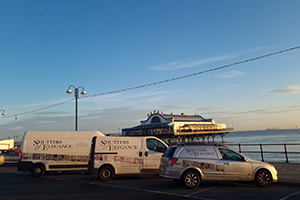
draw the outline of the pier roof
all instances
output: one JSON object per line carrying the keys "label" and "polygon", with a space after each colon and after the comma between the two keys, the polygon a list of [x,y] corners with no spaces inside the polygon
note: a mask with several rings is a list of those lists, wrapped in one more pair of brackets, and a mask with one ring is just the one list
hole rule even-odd
{"label": "pier roof", "polygon": [[175,122],[176,121],[192,121],[196,122],[205,121],[210,121],[213,119],[204,119],[202,116],[198,115],[187,115],[183,114],[179,115],[169,114],[162,114],[163,117],[167,119],[173,118]]}

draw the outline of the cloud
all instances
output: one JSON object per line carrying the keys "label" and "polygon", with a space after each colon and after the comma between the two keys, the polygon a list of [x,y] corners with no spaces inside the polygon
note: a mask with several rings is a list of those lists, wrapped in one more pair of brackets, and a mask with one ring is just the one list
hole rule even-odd
{"label": "cloud", "polygon": [[300,109],[300,105],[293,105],[295,106],[278,107],[268,107],[261,109],[256,109],[243,111],[237,112],[231,112],[232,115],[256,115],[258,116],[268,114],[279,114],[283,113],[298,112]]}
{"label": "cloud", "polygon": [[[37,107],[41,107],[48,106],[56,104],[67,101],[65,98],[59,98],[61,99],[57,99],[41,102],[29,104],[17,105],[10,106],[10,107],[17,108],[26,108]],[[69,99],[71,103],[71,101],[73,98]]]}
{"label": "cloud", "polygon": [[[227,60],[235,57],[239,57],[245,55],[245,54],[248,55],[248,54],[258,52],[267,49],[274,48],[274,46],[265,46],[261,47],[257,47],[243,51],[238,51],[240,52],[233,54],[235,55],[222,56],[214,57],[196,61],[194,62],[190,62],[178,61],[167,63],[161,64],[154,66],[149,67],[150,69],[158,71],[164,71],[180,69],[185,68],[189,68],[206,64],[214,62]],[[231,78],[230,76],[228,77],[221,77],[224,78]],[[242,75],[240,74],[239,74],[237,75]]]}
{"label": "cloud", "polygon": [[219,106],[202,106],[198,108],[197,109],[197,110],[208,111],[219,110],[223,108]]}
{"label": "cloud", "polygon": [[253,53],[264,50],[269,49],[273,49],[277,47],[275,46],[263,46],[261,47],[257,47],[243,51],[240,51],[239,54],[241,55]]}
{"label": "cloud", "polygon": [[23,126],[16,126],[18,127],[14,127],[7,130],[9,130],[13,131],[16,130],[20,130],[24,128]]}
{"label": "cloud", "polygon": [[147,100],[144,101],[147,103],[161,102],[162,101],[168,98],[168,96],[159,96],[157,97],[148,98]]}
{"label": "cloud", "polygon": [[241,71],[232,70],[234,71],[226,72],[221,74],[215,75],[212,77],[225,78],[232,78],[240,76],[246,73],[243,72]]}
{"label": "cloud", "polygon": [[171,105],[164,105],[162,109],[170,110],[175,109],[184,109],[182,110],[186,109],[190,109],[191,108],[187,106],[182,104],[175,104]]}
{"label": "cloud", "polygon": [[262,92],[264,93],[273,93],[288,94],[296,94],[300,93],[300,86],[294,85],[292,85],[285,88],[272,90],[266,90]]}
{"label": "cloud", "polygon": [[193,62],[187,62],[179,61],[168,63],[158,65],[150,67],[152,70],[161,71],[174,70],[178,69],[189,68],[197,66],[214,62],[220,61],[227,60],[233,57],[231,56],[221,56],[217,57],[209,58]]}
{"label": "cloud", "polygon": [[281,115],[282,114],[290,113],[295,112],[299,112],[300,110],[300,105],[294,105],[290,106],[285,106],[279,107],[281,106],[274,107],[276,106],[262,108],[260,109],[245,110],[241,111],[231,110],[223,110],[223,108],[219,106],[210,106],[200,107],[196,109],[197,113],[199,113],[206,118],[208,117],[206,116],[212,116],[213,118],[226,119],[238,119],[247,117],[252,116],[259,118],[262,116],[269,115],[275,116],[277,114]]}
{"label": "cloud", "polygon": [[154,70],[162,71],[165,70],[171,70],[173,69],[171,68],[176,69],[176,66],[179,66],[177,65],[183,61],[177,61],[175,62],[162,64],[160,65],[149,67],[152,68]]}
{"label": "cloud", "polygon": [[37,112],[32,114],[37,115],[59,115],[64,114],[68,114],[71,112],[61,111],[45,111],[43,112]]}
{"label": "cloud", "polygon": [[54,124],[56,122],[54,121],[37,121],[37,123],[46,124]]}
{"label": "cloud", "polygon": [[171,97],[171,96],[175,96],[173,95],[181,92],[181,90],[176,90],[172,89],[168,90],[162,89],[152,88],[154,89],[135,90],[139,92],[134,91],[130,92],[126,92],[118,93],[107,95],[100,96],[93,98],[82,99],[81,101],[83,102],[92,103],[96,103],[101,104],[102,108],[105,104],[108,108],[112,103],[116,103],[124,105],[129,105],[136,104],[136,102],[140,101],[150,103],[159,102]]}

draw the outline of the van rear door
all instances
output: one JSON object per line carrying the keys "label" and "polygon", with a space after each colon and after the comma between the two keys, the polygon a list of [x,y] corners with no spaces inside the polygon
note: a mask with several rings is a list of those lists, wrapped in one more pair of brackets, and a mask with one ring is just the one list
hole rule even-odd
{"label": "van rear door", "polygon": [[[115,174],[139,174],[143,172],[144,164],[143,156],[144,158],[143,149],[143,138],[137,137],[97,137],[97,141],[95,141],[95,148],[93,157],[94,157],[94,168],[98,168],[105,164],[108,164],[113,166],[115,170]],[[90,161],[91,164],[93,161]]]}

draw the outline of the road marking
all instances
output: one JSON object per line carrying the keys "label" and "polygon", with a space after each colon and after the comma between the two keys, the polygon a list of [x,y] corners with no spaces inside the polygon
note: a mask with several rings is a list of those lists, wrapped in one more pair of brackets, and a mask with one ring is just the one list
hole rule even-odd
{"label": "road marking", "polygon": [[141,186],[148,186],[157,184],[165,182],[168,182],[164,180],[165,181],[158,181],[150,183],[145,184],[141,184],[137,186],[135,186],[135,188]]}
{"label": "road marking", "polygon": [[182,197],[194,199],[207,200],[215,200],[213,199],[205,198],[201,197],[198,197],[186,195],[171,193],[167,192],[163,192],[154,190],[143,189],[135,187],[130,187],[115,185],[113,185],[106,183],[93,182],[77,181],[65,179],[54,177],[48,177],[51,179],[61,180],[65,181],[69,181],[81,183],[86,183],[94,185],[98,185],[103,186],[117,188],[131,190],[146,192],[160,194]]}
{"label": "road marking", "polygon": [[185,196],[187,196],[188,197],[195,194],[203,192],[209,190],[217,188],[218,187],[210,187],[212,188],[207,188],[202,190],[196,191],[198,192],[191,193]]}
{"label": "road marking", "polygon": [[300,191],[293,193],[287,196],[280,199],[278,200],[285,200],[291,197],[292,196],[294,196],[300,193]]}

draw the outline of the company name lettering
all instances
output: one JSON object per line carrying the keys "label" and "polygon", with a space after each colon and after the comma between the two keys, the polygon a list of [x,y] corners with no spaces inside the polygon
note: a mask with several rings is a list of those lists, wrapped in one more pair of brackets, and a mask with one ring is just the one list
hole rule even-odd
{"label": "company name lettering", "polygon": [[60,149],[71,148],[71,145],[69,144],[63,144],[62,141],[58,140],[34,140],[33,145],[35,148],[36,149],[48,150],[49,149]]}
{"label": "company name lettering", "polygon": [[215,155],[214,152],[207,152],[207,149],[186,149],[186,151],[189,155],[194,156],[205,156],[203,155],[208,156],[213,156]]}
{"label": "company name lettering", "polygon": [[100,145],[103,146],[104,151],[105,150],[111,151],[122,150],[133,149],[137,149],[137,146],[135,145],[130,145],[129,141],[112,140],[101,140],[101,141]]}

